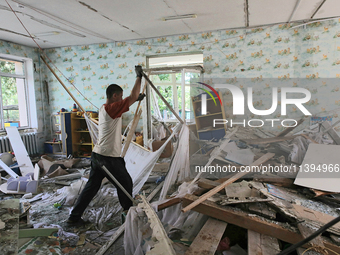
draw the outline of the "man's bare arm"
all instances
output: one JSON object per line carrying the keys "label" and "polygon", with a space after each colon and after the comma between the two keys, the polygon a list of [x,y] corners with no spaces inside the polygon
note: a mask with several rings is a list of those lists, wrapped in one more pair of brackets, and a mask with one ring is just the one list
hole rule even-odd
{"label": "man's bare arm", "polygon": [[135,69],[137,76],[134,87],[133,88],[129,97],[129,106],[131,106],[138,98],[140,91],[142,76],[142,71],[143,73],[141,66],[136,66]]}

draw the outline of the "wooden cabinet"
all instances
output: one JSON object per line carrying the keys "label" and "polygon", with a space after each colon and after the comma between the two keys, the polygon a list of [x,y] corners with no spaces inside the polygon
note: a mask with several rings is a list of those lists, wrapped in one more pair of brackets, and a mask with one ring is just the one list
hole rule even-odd
{"label": "wooden cabinet", "polygon": [[[192,102],[195,119],[196,126],[197,130],[197,135],[200,140],[211,140],[216,141],[224,137],[226,133],[226,128],[227,128],[225,124],[217,124],[213,128],[213,123],[214,119],[225,119],[225,115],[224,108],[220,103],[217,97],[215,97],[215,102],[208,94],[206,101],[207,111],[207,115],[202,115],[202,109],[201,111],[202,103],[201,97],[204,93],[199,95],[192,98]],[[219,92],[220,99],[223,95]]]}
{"label": "wooden cabinet", "polygon": [[[74,157],[90,157],[94,145],[93,144],[86,122],[85,118],[82,116],[77,115],[77,113],[72,113],[71,116],[72,141],[72,153]],[[96,113],[91,113],[91,117],[95,119],[98,119],[98,114]]]}

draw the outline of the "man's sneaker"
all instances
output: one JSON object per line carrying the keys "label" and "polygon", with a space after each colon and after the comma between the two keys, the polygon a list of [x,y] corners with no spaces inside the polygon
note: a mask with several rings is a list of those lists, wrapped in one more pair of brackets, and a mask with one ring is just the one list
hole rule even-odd
{"label": "man's sneaker", "polygon": [[80,218],[78,219],[72,219],[70,218],[65,222],[69,225],[84,225],[89,222],[87,222]]}

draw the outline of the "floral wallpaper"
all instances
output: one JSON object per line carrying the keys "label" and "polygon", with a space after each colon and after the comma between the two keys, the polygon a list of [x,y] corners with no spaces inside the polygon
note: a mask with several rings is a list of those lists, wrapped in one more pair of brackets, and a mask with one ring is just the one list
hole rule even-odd
{"label": "floral wallpaper", "polygon": [[[50,49],[45,51],[57,68],[69,79],[68,88],[86,109],[96,111],[105,101],[105,89],[109,84],[114,83],[121,85],[124,90],[124,96],[129,95],[135,80],[134,66],[139,64],[145,67],[147,55],[182,53],[196,51],[202,51],[204,56],[205,82],[212,83],[214,78],[222,78],[228,83],[234,84],[245,90],[249,86],[253,86],[254,100],[254,106],[261,110],[271,106],[271,86],[283,86],[277,83],[285,80],[284,86],[306,87],[312,92],[312,98],[307,107],[312,113],[320,116],[338,108],[340,104],[338,97],[340,93],[339,87],[336,82],[329,82],[329,78],[340,79],[340,18],[331,21],[314,23],[294,28],[294,24],[277,25],[272,27],[243,30],[224,30],[195,34],[189,34],[131,41],[67,47]],[[51,105],[50,112],[55,112],[63,107],[71,110],[73,101],[50,73],[46,70],[45,75],[48,79],[50,91]],[[234,118],[231,114],[232,110],[231,95],[224,91],[223,95],[227,117]],[[127,125],[134,113],[135,106],[131,106],[129,114],[123,115],[123,125]],[[294,119],[302,116],[301,112],[291,108]],[[80,94],[84,94],[87,99],[94,104],[90,105]],[[71,83],[77,86],[79,92],[74,89]],[[276,129],[283,129],[280,125]],[[274,116],[279,116],[276,112]]]}
{"label": "floral wallpaper", "polygon": [[[306,87],[312,92],[312,99],[306,105],[309,111],[318,116],[332,115],[334,119],[338,117],[340,86],[338,82],[340,78],[340,19],[335,19],[330,21],[313,23],[297,27],[293,24],[286,24],[254,29],[224,30],[208,32],[121,42],[96,44],[46,49],[46,53],[53,63],[52,67],[84,108],[89,111],[97,111],[105,101],[105,91],[108,85],[112,83],[119,84],[124,90],[124,97],[128,96],[134,84],[135,78],[134,66],[138,64],[146,68],[146,56],[150,55],[195,52],[199,51],[203,52],[205,73],[204,78],[206,83],[213,83],[214,78],[221,78],[227,83],[233,84],[246,91],[247,87],[252,86],[254,106],[258,109],[265,109],[271,106],[271,87],[276,86]],[[40,123],[47,128],[49,116],[63,108],[71,110],[74,102],[48,69],[40,63],[37,49],[0,41],[0,52],[10,54],[29,57],[33,59],[37,66],[35,77],[36,92]],[[224,105],[226,112],[227,118],[233,118],[231,96],[229,92],[223,92]],[[123,115],[123,122],[124,128],[132,118],[136,105],[133,105],[128,113]],[[48,87],[50,106],[46,101],[41,83],[45,79],[48,83]],[[291,107],[289,117],[297,119],[302,117],[302,112]],[[273,116],[280,117],[279,113],[275,112]],[[279,124],[276,129],[283,129]],[[143,128],[140,121],[139,129]],[[40,68],[43,73],[40,78]],[[248,115],[248,117],[260,117]]]}

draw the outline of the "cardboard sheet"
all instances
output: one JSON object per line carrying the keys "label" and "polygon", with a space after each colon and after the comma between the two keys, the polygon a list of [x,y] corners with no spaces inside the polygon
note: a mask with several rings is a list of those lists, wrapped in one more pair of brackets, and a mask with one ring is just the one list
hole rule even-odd
{"label": "cardboard sheet", "polygon": [[24,176],[29,173],[33,173],[34,172],[34,168],[30,158],[23,142],[17,128],[15,127],[6,127],[6,131],[12,147],[15,154],[16,159],[19,165],[25,165],[21,167],[20,168],[22,176]]}
{"label": "cardboard sheet", "polygon": [[306,187],[324,191],[335,192],[340,192],[340,145],[334,145],[310,144],[307,151],[296,178],[294,184]]}

